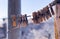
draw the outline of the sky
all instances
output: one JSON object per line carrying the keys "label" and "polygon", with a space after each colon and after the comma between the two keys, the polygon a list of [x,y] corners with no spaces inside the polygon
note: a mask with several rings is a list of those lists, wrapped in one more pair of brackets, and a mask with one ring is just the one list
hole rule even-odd
{"label": "sky", "polygon": [[7,18],[8,16],[7,17],[8,13],[8,0],[0,0],[0,21],[2,21],[1,17],[2,18]]}
{"label": "sky", "polygon": [[33,13],[31,12],[37,11],[41,9],[46,6],[54,0],[21,0],[21,12],[22,14],[26,14],[31,15]]}
{"label": "sky", "polygon": [[[33,12],[41,9],[53,1],[54,0],[21,0],[21,12],[22,14],[26,14],[31,15],[32,13]],[[7,18],[8,16],[8,0],[0,0],[0,21],[2,21],[1,18]]]}

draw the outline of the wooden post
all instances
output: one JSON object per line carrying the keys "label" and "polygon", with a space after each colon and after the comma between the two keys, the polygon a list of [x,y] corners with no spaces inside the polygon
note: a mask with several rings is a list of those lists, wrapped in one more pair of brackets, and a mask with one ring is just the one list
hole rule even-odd
{"label": "wooden post", "polygon": [[54,24],[55,26],[55,37],[56,39],[60,39],[60,4],[56,4],[56,15]]}

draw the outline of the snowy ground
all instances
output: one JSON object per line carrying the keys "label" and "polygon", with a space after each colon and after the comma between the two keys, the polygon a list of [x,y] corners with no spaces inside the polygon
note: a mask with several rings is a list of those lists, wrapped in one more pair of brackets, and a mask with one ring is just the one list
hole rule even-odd
{"label": "snowy ground", "polygon": [[20,30],[20,39],[55,39],[54,30],[54,17],[51,18],[45,22],[43,22],[39,24],[35,24],[31,23],[26,27],[25,28],[21,27]]}
{"label": "snowy ground", "polygon": [[[22,27],[19,30],[16,31],[15,29],[13,33],[14,33],[14,36],[13,37],[15,36],[15,37],[19,37],[17,39],[55,39],[55,35],[54,35],[54,17],[51,18],[48,20],[39,24],[33,24],[33,23],[31,23],[28,26],[24,28]],[[0,36],[2,36],[3,34],[1,34],[1,30],[0,30]],[[17,33],[18,35],[15,36],[16,33]],[[9,39],[9,36],[8,39]],[[13,38],[16,39],[16,38]],[[15,33],[15,32],[17,32]],[[10,33],[10,34],[12,34]],[[19,32],[18,31],[19,31]]]}

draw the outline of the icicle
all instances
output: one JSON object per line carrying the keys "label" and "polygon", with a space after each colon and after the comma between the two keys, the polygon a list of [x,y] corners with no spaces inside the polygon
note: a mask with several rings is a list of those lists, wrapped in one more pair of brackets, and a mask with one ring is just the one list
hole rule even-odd
{"label": "icicle", "polygon": [[18,19],[18,25],[20,28],[20,26],[22,22],[22,17],[19,16]]}
{"label": "icicle", "polygon": [[51,16],[52,16],[49,10],[49,7],[47,6],[42,10],[45,10],[45,15],[48,20]]}
{"label": "icicle", "polygon": [[46,21],[45,17],[45,13],[43,9],[41,11],[41,17],[42,21]]}
{"label": "icicle", "polygon": [[38,19],[37,12],[33,12],[32,16],[33,14],[33,21],[34,23],[38,23]]}
{"label": "icicle", "polygon": [[27,14],[25,14],[26,25],[27,24],[28,24]]}
{"label": "icicle", "polygon": [[40,11],[36,12],[38,13],[38,21],[39,23],[43,21],[42,19],[42,15]]}
{"label": "icicle", "polygon": [[24,27],[27,26],[26,16],[24,15],[22,15],[22,21],[21,25]]}

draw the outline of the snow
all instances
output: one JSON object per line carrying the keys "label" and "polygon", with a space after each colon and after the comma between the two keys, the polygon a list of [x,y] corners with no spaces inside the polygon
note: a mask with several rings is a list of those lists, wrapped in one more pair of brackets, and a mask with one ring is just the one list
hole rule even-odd
{"label": "snow", "polygon": [[28,25],[26,26],[28,27],[21,27],[20,30],[20,39],[55,39],[54,30],[54,17],[53,17],[48,20],[39,24],[35,24],[31,23]]}

